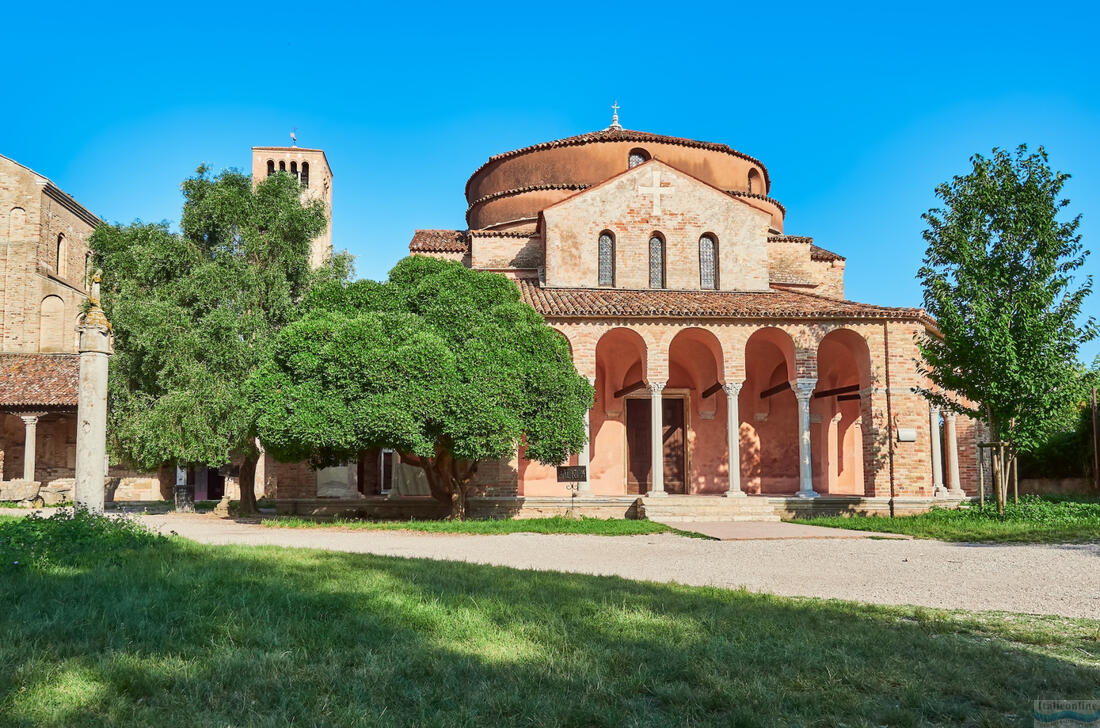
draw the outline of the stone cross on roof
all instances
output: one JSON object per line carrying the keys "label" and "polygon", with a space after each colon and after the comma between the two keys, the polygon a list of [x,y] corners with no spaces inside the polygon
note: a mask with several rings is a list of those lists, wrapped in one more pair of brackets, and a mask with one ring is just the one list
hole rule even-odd
{"label": "stone cross on roof", "polygon": [[616,100],[611,107],[613,111],[613,119],[609,129],[620,129],[622,128],[619,122],[618,111],[620,108]]}
{"label": "stone cross on roof", "polygon": [[660,180],[660,169],[653,169],[650,187],[643,187],[640,180],[635,190],[642,195],[653,194],[653,215],[658,216],[662,215],[661,196],[670,194],[674,191],[674,187],[661,187]]}

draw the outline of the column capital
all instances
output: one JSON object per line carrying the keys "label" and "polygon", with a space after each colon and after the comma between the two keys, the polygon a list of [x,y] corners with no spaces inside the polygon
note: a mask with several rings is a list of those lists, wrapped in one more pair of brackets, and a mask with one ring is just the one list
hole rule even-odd
{"label": "column capital", "polygon": [[737,397],[742,389],[744,384],[743,382],[727,382],[722,385],[722,387],[728,397]]}
{"label": "column capital", "polygon": [[944,409],[941,410],[943,415],[946,420],[953,423],[956,419],[957,413],[952,410]]}
{"label": "column capital", "polygon": [[647,390],[649,391],[651,395],[660,395],[666,387],[666,383],[658,382],[654,382],[646,385]]}
{"label": "column capital", "polygon": [[24,413],[19,415],[19,416],[25,425],[33,425],[37,423],[40,417],[44,416],[46,412],[36,412],[32,413]]}
{"label": "column capital", "polygon": [[932,415],[938,415],[943,411],[941,407],[933,403],[929,404]]}
{"label": "column capital", "polygon": [[808,401],[817,384],[817,378],[797,378],[794,383],[794,391],[797,399],[801,402]]}

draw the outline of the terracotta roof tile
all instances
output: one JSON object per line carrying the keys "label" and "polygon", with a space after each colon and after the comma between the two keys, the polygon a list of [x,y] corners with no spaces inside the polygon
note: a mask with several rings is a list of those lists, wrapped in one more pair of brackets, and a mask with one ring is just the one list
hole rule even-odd
{"label": "terracotta roof tile", "polygon": [[466,231],[453,230],[416,230],[409,246],[410,252],[455,252],[466,253],[469,247]]}
{"label": "terracotta roof tile", "polygon": [[838,254],[815,245],[811,245],[811,249],[810,254],[811,260],[822,261],[843,261],[847,258]]}
{"label": "terracotta roof tile", "polygon": [[518,280],[523,300],[545,316],[552,318],[574,317],[697,318],[751,319],[766,318],[799,319],[835,318],[915,319],[931,322],[922,308],[893,308],[835,299],[813,294],[776,289],[748,292],[599,289],[568,289],[543,287],[533,280]]}
{"label": "terracotta roof tile", "polygon": [[32,354],[0,353],[0,407],[76,407],[79,375],[79,356],[75,354]]}
{"label": "terracotta roof tile", "polygon": [[[471,181],[486,167],[496,161],[520,155],[534,151],[593,143],[627,141],[672,144],[682,146],[705,149],[722,152],[744,159],[760,167],[763,171],[767,188],[771,187],[769,171],[761,161],[751,156],[733,149],[726,144],[701,141],[613,127],[529,146],[491,156],[488,161],[476,170],[470,178]],[[467,182],[466,192],[468,197],[471,182]]]}
{"label": "terracotta roof tile", "polygon": [[810,245],[810,256],[811,260],[820,261],[844,261],[846,258],[834,252],[825,249],[813,244],[813,238],[809,236],[783,235],[772,235],[768,237],[768,243],[804,243]]}

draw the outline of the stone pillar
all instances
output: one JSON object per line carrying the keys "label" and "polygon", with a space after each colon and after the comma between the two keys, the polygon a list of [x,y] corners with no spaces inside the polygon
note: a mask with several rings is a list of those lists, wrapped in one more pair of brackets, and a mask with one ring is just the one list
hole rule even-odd
{"label": "stone pillar", "polygon": [[810,419],[810,402],[816,383],[816,378],[797,378],[795,392],[798,403],[799,415],[799,486],[798,497],[805,498],[815,498],[819,495],[813,490],[812,474]]}
{"label": "stone pillar", "polygon": [[667,496],[663,481],[663,418],[662,395],[666,383],[650,383],[648,387],[651,397],[651,479],[652,485],[647,495],[652,496]]}
{"label": "stone pillar", "polygon": [[961,487],[959,459],[956,432],[956,413],[952,411],[946,411],[944,415],[946,427],[948,467],[948,491],[951,496],[961,497],[965,495]]}
{"label": "stone pillar", "polygon": [[[592,490],[591,485],[590,461],[591,457],[591,442],[590,409],[586,409],[583,418],[586,440],[582,448],[578,454],[578,465],[585,467],[585,477],[583,481],[579,483],[578,494],[583,495],[591,494]],[[594,377],[589,377],[588,380],[590,384],[594,386],[595,382]]]}
{"label": "stone pillar", "polygon": [[24,453],[24,463],[23,480],[30,482],[35,480],[36,452],[36,429],[40,414],[35,413],[20,416],[25,426]]}
{"label": "stone pillar", "polygon": [[76,471],[74,499],[77,507],[82,507],[92,512],[100,513],[104,510],[106,466],[106,434],[108,359],[112,352],[110,326],[100,306],[99,283],[101,275],[97,272],[93,278],[89,309],[82,317],[77,329],[79,333],[79,376],[76,457]]}
{"label": "stone pillar", "polygon": [[727,437],[729,469],[728,488],[724,495],[729,497],[746,496],[741,487],[739,441],[739,420],[738,399],[743,383],[739,382],[729,382],[722,385],[727,397]]}
{"label": "stone pillar", "polygon": [[937,405],[930,405],[930,430],[931,448],[933,491],[933,496],[941,496],[946,494],[943,479],[940,420],[941,410]]}

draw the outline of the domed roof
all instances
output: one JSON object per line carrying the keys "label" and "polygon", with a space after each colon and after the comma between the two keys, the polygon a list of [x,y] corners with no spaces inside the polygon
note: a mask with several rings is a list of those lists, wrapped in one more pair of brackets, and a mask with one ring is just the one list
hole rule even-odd
{"label": "domed roof", "polygon": [[766,196],[771,184],[767,169],[761,161],[723,144],[625,129],[614,125],[608,128],[525,147],[492,156],[470,176],[465,189],[468,204],[467,223],[475,229],[529,225],[541,210],[580,190],[596,185],[625,170],[631,165],[630,156],[638,151],[646,158],[656,158],[731,194],[754,199],[752,203],[770,212],[780,230],[784,213],[781,205]]}

